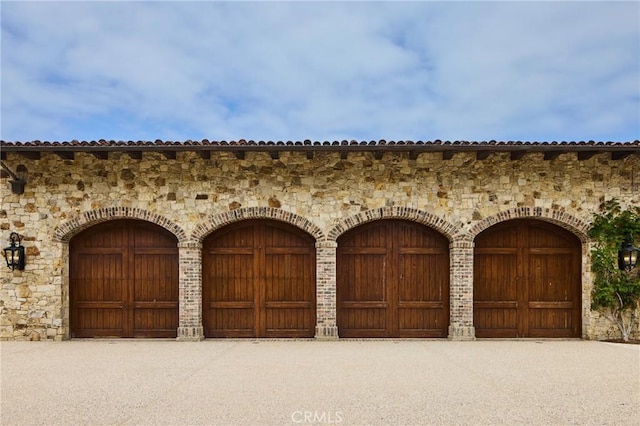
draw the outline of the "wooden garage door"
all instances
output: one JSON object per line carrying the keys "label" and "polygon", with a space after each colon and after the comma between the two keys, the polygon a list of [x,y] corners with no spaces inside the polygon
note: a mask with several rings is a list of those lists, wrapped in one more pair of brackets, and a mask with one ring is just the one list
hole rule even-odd
{"label": "wooden garage door", "polygon": [[580,262],[581,251],[580,242],[576,237],[560,227],[542,221],[528,220],[515,220],[496,225],[479,234],[475,243],[474,274],[474,324],[477,337],[580,337],[581,331],[581,285]]}
{"label": "wooden garage door", "polygon": [[94,226],[84,231],[72,239],[70,246],[70,271],[71,337],[176,337],[178,324],[178,259],[177,240],[171,233],[156,225],[142,221],[118,220]]}
{"label": "wooden garage door", "polygon": [[338,329],[340,337],[446,337],[449,315],[449,241],[436,231],[416,223],[400,220],[384,220],[359,226],[338,239],[337,264]]}
{"label": "wooden garage door", "polygon": [[206,337],[313,337],[315,332],[315,241],[313,237],[294,227],[277,221],[250,220],[228,226],[208,237],[203,244],[203,320]]}

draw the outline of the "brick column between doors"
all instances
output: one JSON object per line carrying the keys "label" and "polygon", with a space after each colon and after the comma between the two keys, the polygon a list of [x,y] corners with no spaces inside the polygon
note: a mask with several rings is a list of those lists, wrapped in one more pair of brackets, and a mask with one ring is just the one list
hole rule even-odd
{"label": "brick column between doors", "polygon": [[200,341],[204,339],[204,335],[202,323],[202,244],[198,242],[183,242],[178,244],[179,252],[179,322],[177,337],[177,341]]}
{"label": "brick column between doors", "polygon": [[451,283],[450,292],[450,322],[448,338],[452,340],[475,340],[475,329],[473,325],[473,265],[474,243],[465,239],[455,237],[450,246],[451,271],[450,279]]}
{"label": "brick column between doors", "polygon": [[336,255],[337,243],[334,241],[322,241],[316,243],[316,326],[315,339],[334,340],[338,338],[338,332],[336,322]]}

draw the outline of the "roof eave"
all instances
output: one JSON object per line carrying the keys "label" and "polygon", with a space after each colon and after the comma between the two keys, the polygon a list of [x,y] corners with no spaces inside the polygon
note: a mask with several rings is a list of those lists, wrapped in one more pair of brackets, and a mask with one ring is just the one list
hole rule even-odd
{"label": "roof eave", "polygon": [[488,154],[502,152],[511,154],[512,159],[519,159],[528,153],[545,153],[545,159],[552,159],[561,154],[573,152],[578,153],[582,160],[599,153],[611,153],[615,160],[635,154],[640,154],[640,141],[625,143],[503,143],[491,142],[486,143],[470,142],[383,142],[330,142],[264,143],[243,142],[220,143],[198,142],[172,143],[157,142],[137,143],[31,143],[21,144],[2,142],[0,146],[2,157],[9,152],[20,154],[28,158],[37,159],[41,153],[53,153],[65,159],[73,159],[75,153],[90,153],[99,158],[108,158],[108,153],[119,152],[127,153],[136,159],[144,152],[156,152],[164,154],[168,159],[175,159],[177,152],[196,152],[204,157],[214,152],[230,152],[243,157],[246,152],[268,152],[275,158],[282,152],[306,152],[308,156],[315,152],[340,152],[344,154],[351,152],[370,152],[378,156],[387,152],[409,153],[412,159],[423,153],[444,153],[444,158],[450,158],[457,153],[469,152],[474,153],[480,158],[486,158]]}

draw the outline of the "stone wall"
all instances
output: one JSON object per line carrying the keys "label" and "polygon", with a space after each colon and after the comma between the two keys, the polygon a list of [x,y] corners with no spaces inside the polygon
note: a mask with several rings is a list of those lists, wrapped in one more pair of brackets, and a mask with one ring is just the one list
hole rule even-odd
{"label": "stone wall", "polygon": [[451,241],[451,338],[472,338],[473,240],[478,233],[499,221],[529,216],[557,224],[573,232],[583,243],[583,338],[612,338],[612,324],[589,310],[591,285],[588,228],[593,214],[604,199],[617,198],[626,206],[640,204],[640,156],[634,155],[614,162],[606,152],[580,162],[575,153],[565,153],[552,160],[544,160],[542,153],[532,153],[513,161],[507,153],[494,153],[482,161],[471,153],[459,153],[444,161],[441,153],[421,153],[416,160],[403,153],[387,153],[379,161],[370,153],[351,153],[343,160],[339,153],[316,153],[311,160],[303,153],[283,153],[275,160],[266,153],[247,153],[243,160],[229,153],[212,153],[210,159],[203,159],[195,153],[178,153],[177,159],[168,159],[159,153],[144,153],[141,161],[123,153],[111,153],[106,161],[85,153],[76,153],[74,160],[64,160],[54,154],[43,154],[40,160],[30,160],[9,152],[5,162],[12,170],[23,164],[28,181],[24,195],[11,194],[8,179],[1,179],[2,205],[0,212],[0,227],[5,245],[11,230],[23,234],[27,257],[26,271],[12,271],[5,267],[0,276],[0,339],[65,339],[69,334],[68,269],[68,241],[79,232],[97,223],[117,218],[137,218],[157,223],[175,234],[179,240],[181,284],[179,339],[200,339],[200,247],[205,236],[228,223],[248,218],[273,218],[299,226],[317,239],[317,337],[335,337],[335,240],[340,234],[364,222],[382,218],[405,218],[426,224],[444,234]]}

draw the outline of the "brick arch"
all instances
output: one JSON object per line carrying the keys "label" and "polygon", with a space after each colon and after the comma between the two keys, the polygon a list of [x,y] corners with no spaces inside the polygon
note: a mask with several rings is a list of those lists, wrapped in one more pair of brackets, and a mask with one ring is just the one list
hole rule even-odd
{"label": "brick arch", "polygon": [[430,213],[416,209],[405,207],[385,207],[381,208],[368,210],[344,219],[330,229],[327,235],[329,240],[337,240],[338,237],[349,230],[365,223],[383,219],[404,219],[423,224],[438,231],[451,241],[456,230],[455,226],[442,218]]}
{"label": "brick arch", "polygon": [[187,234],[181,227],[172,221],[158,214],[137,208],[121,207],[110,207],[84,212],[72,219],[56,227],[54,231],[54,240],[60,242],[68,242],[74,236],[86,229],[97,224],[112,220],[123,219],[135,219],[142,220],[159,225],[171,233],[177,238],[179,242],[183,242],[187,240]]}
{"label": "brick arch", "polygon": [[567,230],[579,238],[582,243],[586,243],[590,240],[588,234],[590,226],[587,222],[565,212],[546,208],[536,207],[520,207],[500,212],[484,219],[477,223],[466,232],[467,239],[473,241],[479,233],[492,226],[498,223],[514,219],[537,219],[555,224]]}
{"label": "brick arch", "polygon": [[197,225],[191,235],[191,240],[200,242],[201,243],[208,234],[226,225],[244,220],[253,219],[269,219],[284,222],[292,225],[306,232],[314,237],[318,241],[324,240],[324,234],[320,228],[304,217],[280,209],[268,207],[250,207],[248,208],[241,208],[209,216],[206,221]]}

